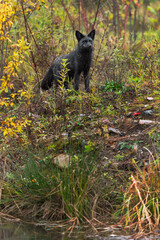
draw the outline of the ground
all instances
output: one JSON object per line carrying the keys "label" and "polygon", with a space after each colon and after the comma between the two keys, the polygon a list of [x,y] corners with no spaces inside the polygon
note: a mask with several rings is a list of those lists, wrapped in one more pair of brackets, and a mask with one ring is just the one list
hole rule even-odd
{"label": "ground", "polygon": [[73,146],[80,143],[85,144],[89,141],[98,148],[100,148],[100,156],[106,164],[111,161],[115,163],[121,169],[132,168],[133,159],[140,164],[138,166],[143,166],[153,160],[159,150],[158,147],[158,143],[160,139],[158,130],[160,122],[159,109],[159,101],[158,96],[153,96],[141,94],[140,96],[136,96],[133,92],[128,92],[120,98],[115,93],[101,92],[99,94],[99,100],[94,102],[85,95],[82,97],[83,101],[80,100],[78,106],[75,105],[78,104],[74,101],[63,104],[62,98],[58,103],[57,99],[57,105],[60,110],[63,120],[55,123],[52,138],[58,137],[55,143],[55,147],[61,154],[63,151],[63,145],[65,141],[72,142]]}

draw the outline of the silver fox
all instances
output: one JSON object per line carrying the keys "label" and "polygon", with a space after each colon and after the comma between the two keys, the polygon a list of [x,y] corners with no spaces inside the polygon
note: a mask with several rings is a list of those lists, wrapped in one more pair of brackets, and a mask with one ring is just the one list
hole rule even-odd
{"label": "silver fox", "polygon": [[[54,62],[49,69],[47,73],[41,83],[41,86],[42,90],[47,90],[52,87],[53,83],[55,83],[57,89],[59,82],[61,78],[61,74],[63,67],[62,63],[64,58],[65,60],[66,58],[68,72],[67,73],[68,78],[69,76],[69,81],[71,81],[74,77],[74,88],[77,92],[79,89],[79,81],[81,73],[83,72],[84,76],[85,84],[85,90],[90,93],[89,82],[89,73],[93,56],[93,43],[95,35],[95,30],[92,30],[88,35],[84,35],[78,31],[76,31],[76,37],[78,41],[77,47],[76,47],[75,51],[74,51],[69,54],[65,55],[61,55],[60,57],[56,58]],[[68,88],[68,82],[67,79],[64,83],[64,87]]]}

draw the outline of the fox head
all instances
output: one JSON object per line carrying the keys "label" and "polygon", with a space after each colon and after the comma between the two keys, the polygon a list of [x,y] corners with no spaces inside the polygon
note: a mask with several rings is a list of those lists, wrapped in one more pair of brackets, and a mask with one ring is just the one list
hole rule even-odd
{"label": "fox head", "polygon": [[78,46],[79,50],[85,51],[89,51],[92,50],[93,46],[93,43],[95,35],[95,30],[92,30],[88,35],[84,35],[78,31],[76,31],[76,37],[78,41]]}

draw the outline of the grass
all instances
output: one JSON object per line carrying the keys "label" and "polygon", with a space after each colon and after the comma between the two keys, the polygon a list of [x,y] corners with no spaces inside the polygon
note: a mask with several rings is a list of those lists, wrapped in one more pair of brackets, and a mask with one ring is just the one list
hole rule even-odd
{"label": "grass", "polygon": [[126,186],[126,190],[124,193],[124,198],[121,210],[121,214],[123,215],[121,222],[125,222],[125,225],[128,226],[133,227],[140,232],[146,231],[150,232],[158,228],[160,221],[160,159],[154,160],[147,167],[143,167],[143,169],[138,168],[136,164],[135,165],[137,170],[135,174],[131,173],[130,183]]}
{"label": "grass", "polygon": [[90,144],[85,151],[74,156],[73,151],[69,156],[69,167],[59,168],[58,165],[53,164],[51,156],[45,157],[45,155],[40,155],[36,153],[33,154],[33,150],[28,150],[28,154],[23,155],[22,152],[20,153],[24,163],[23,166],[17,165],[17,170],[12,174],[8,174],[4,182],[4,188],[1,203],[5,205],[5,210],[7,213],[24,217],[40,218],[49,220],[71,219],[75,218],[79,221],[83,221],[86,218],[91,218],[94,213],[94,208],[95,190],[97,183],[97,179],[96,174],[97,168],[95,163],[96,159],[95,151],[92,148],[89,152]]}
{"label": "grass", "polygon": [[125,86],[125,84],[126,83],[122,82],[123,83],[111,80],[110,81],[106,81],[104,86],[103,87],[103,91],[106,92],[114,92],[124,94],[128,91],[130,90],[130,88]]}

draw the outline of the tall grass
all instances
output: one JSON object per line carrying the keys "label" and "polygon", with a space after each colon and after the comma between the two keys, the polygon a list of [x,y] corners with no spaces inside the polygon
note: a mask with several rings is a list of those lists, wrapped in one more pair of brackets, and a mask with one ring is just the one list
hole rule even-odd
{"label": "tall grass", "polygon": [[[33,149],[28,151],[28,155],[21,155],[24,162],[23,166],[18,165],[16,172],[8,175],[4,181],[4,188],[2,196],[2,209],[9,213],[22,217],[27,217],[51,220],[71,219],[76,218],[78,222],[82,221],[86,218],[91,218],[93,211],[95,192],[97,180],[96,175],[97,168],[95,162],[96,158],[95,154],[92,150],[88,153],[84,152],[74,155],[72,151],[69,156],[69,166],[65,168],[61,168],[54,164],[51,155],[45,156],[40,154],[40,152],[34,154]],[[3,203],[5,207],[3,209]]]}
{"label": "tall grass", "polygon": [[121,210],[123,215],[122,222],[125,222],[125,226],[135,226],[135,230],[136,229],[141,232],[146,231],[151,231],[154,229],[158,228],[160,221],[160,159],[155,160],[147,166],[142,169],[142,170],[136,166],[137,170],[136,174],[131,175],[130,183],[127,187],[124,196],[123,205]]}

